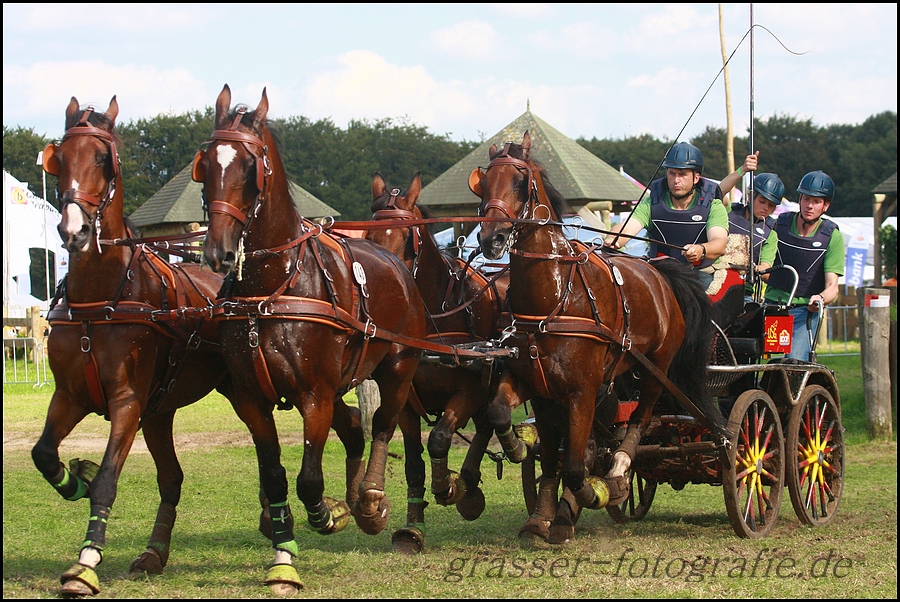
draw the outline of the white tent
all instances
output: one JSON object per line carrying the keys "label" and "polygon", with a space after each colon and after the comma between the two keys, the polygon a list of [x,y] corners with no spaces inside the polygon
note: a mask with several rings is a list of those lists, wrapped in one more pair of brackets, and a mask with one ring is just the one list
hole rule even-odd
{"label": "white tent", "polygon": [[[25,317],[27,308],[33,306],[39,306],[43,312],[48,309],[57,284],[68,271],[68,252],[62,248],[56,229],[61,220],[60,212],[46,201],[32,194],[26,185],[4,170],[3,174],[4,216],[4,270],[3,303],[9,317]],[[42,291],[32,290],[31,271],[49,273],[49,277]],[[55,273],[55,280],[50,280]]]}

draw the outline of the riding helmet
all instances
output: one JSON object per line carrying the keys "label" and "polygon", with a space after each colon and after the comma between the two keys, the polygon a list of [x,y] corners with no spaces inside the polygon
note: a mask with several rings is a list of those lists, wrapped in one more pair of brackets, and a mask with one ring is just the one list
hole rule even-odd
{"label": "riding helmet", "polygon": [[808,173],[802,178],[798,187],[797,191],[803,194],[816,197],[824,197],[832,201],[835,190],[834,183],[831,177],[821,171],[814,171]]}
{"label": "riding helmet", "polygon": [[776,174],[770,173],[759,173],[753,180],[755,193],[759,194],[768,200],[778,205],[781,203],[784,193],[784,185],[782,181]]}
{"label": "riding helmet", "polygon": [[702,174],[703,162],[703,158],[702,154],[698,148],[686,142],[681,142],[672,146],[668,151],[662,166],[666,168],[683,169],[690,169]]}

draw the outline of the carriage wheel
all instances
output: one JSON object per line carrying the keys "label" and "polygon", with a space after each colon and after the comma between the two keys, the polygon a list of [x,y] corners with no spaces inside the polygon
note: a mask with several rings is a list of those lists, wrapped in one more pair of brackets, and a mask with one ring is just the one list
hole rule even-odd
{"label": "carriage wheel", "polygon": [[659,482],[654,479],[645,479],[632,470],[629,499],[618,505],[610,505],[605,508],[614,522],[619,523],[640,520],[645,517],[652,503]]}
{"label": "carriage wheel", "polygon": [[732,526],[739,537],[748,538],[758,538],[767,535],[774,526],[780,506],[784,484],[784,438],[780,419],[774,403],[769,395],[763,391],[755,389],[743,392],[735,402],[729,418],[729,432],[733,433],[729,448],[724,454],[723,469],[723,488],[727,512]]}
{"label": "carriage wheel", "polygon": [[840,499],[843,486],[844,464],[843,429],[839,410],[833,396],[822,386],[814,385],[804,388],[797,405],[792,408],[788,426],[786,467],[787,473],[787,485],[794,510],[802,523],[813,526],[825,525],[833,521]]}
{"label": "carriage wheel", "polygon": [[540,461],[540,441],[538,440],[529,450],[521,465],[522,483],[524,498],[528,515],[532,515],[536,506],[538,494],[539,482],[536,472],[537,465]]}

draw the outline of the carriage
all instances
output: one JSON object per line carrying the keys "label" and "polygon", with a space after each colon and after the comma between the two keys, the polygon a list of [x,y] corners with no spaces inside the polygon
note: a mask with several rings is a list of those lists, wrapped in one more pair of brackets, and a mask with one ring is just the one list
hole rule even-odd
{"label": "carriage", "polygon": [[[727,415],[731,439],[728,446],[719,449],[707,428],[671,400],[658,402],[651,421],[640,442],[632,469],[628,500],[605,508],[617,524],[640,520],[648,514],[659,484],[667,483],[677,491],[689,484],[721,485],[729,521],[739,538],[765,537],[775,525],[786,486],[794,511],[803,525],[824,526],[833,520],[843,491],[844,455],[839,391],[832,371],[814,360],[803,362],[780,357],[785,341],[774,340],[784,336],[787,306],[763,306],[749,302],[733,324],[717,329],[707,368],[711,392]],[[613,452],[624,437],[627,420],[637,404],[633,399],[637,392],[635,375],[630,373],[618,378],[612,394],[616,399],[615,415],[596,416],[585,461],[587,470],[597,476],[608,473]],[[529,512],[533,511],[537,494],[536,463],[545,452],[537,441],[522,465],[523,494]]]}

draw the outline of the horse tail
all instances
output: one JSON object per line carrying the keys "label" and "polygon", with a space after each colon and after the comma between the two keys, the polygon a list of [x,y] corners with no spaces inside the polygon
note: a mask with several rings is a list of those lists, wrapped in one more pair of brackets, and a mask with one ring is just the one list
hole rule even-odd
{"label": "horse tail", "polygon": [[717,402],[713,397],[708,387],[708,377],[707,366],[709,354],[713,341],[714,331],[712,326],[710,300],[691,266],[673,259],[663,259],[651,263],[668,281],[682,313],[685,324],[685,336],[669,368],[667,375],[673,382],[697,407],[709,421],[713,433],[727,438],[727,422]]}

